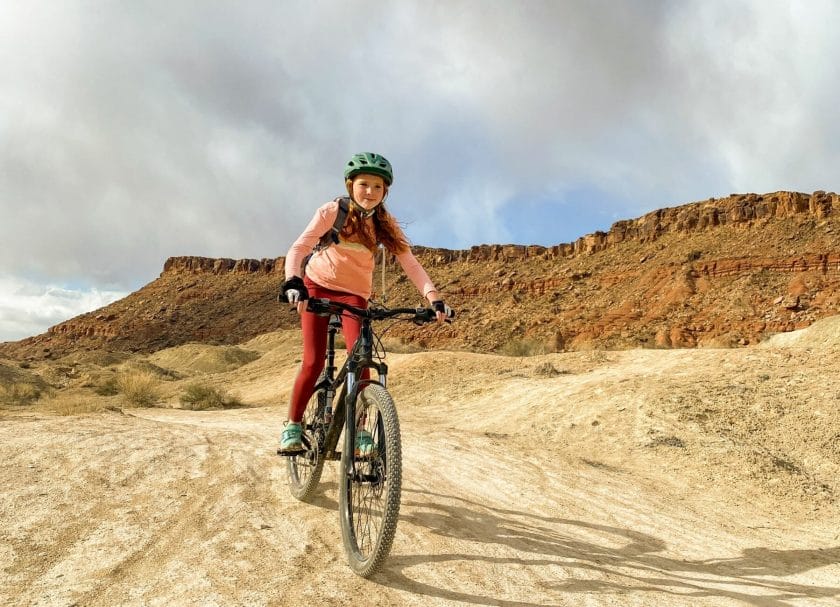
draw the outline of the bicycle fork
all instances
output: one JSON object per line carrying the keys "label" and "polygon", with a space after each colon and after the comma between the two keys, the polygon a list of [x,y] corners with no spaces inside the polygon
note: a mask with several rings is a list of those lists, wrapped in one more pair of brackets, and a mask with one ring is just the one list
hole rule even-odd
{"label": "bicycle fork", "polygon": [[[371,365],[360,365],[356,360],[351,360],[348,365],[348,370],[346,378],[346,395],[344,400],[345,416],[345,434],[344,449],[351,449],[347,453],[352,453],[355,449],[356,432],[367,424],[367,408],[361,412],[357,420],[357,399],[362,389],[366,386],[372,384],[379,384],[386,388],[387,380],[387,365],[383,363]],[[377,380],[367,379],[357,380],[357,375],[364,368],[376,370],[378,374]]]}
{"label": "bicycle fork", "polygon": [[353,454],[355,449],[356,427],[356,402],[358,386],[357,377],[358,365],[355,361],[351,360],[348,367],[348,371],[346,379],[346,384],[347,388],[344,407],[345,411],[345,421],[344,444],[343,448],[349,454]]}

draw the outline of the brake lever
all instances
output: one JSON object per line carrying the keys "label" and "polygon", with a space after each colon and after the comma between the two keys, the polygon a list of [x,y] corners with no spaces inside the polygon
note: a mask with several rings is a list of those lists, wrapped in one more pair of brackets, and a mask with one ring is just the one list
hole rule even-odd
{"label": "brake lever", "polygon": [[[450,308],[449,308],[444,319],[445,324],[452,324],[453,320],[455,317],[455,311]],[[436,310],[435,313],[436,315]]]}

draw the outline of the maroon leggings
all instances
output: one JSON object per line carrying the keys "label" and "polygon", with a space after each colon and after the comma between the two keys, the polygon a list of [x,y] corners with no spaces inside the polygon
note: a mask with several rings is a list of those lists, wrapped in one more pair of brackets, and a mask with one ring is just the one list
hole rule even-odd
{"label": "maroon leggings", "polygon": [[[324,368],[329,318],[304,311],[301,316],[301,323],[303,342],[303,357],[300,371],[296,378],[289,407],[288,417],[291,422],[300,422],[308,402],[314,391],[314,387],[319,375]],[[367,303],[365,299],[357,295],[330,290],[316,284],[307,277],[303,279],[311,298],[326,298],[361,308],[367,308]],[[360,333],[361,321],[344,313],[342,317],[342,331],[349,354]],[[360,378],[368,379],[369,374],[366,369]]]}

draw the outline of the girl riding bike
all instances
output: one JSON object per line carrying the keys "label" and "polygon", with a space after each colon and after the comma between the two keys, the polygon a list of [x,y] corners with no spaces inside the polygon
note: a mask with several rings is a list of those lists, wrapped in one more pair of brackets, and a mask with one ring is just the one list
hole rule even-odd
{"label": "girl riding bike", "polygon": [[[450,312],[428,275],[410,250],[407,238],[384,204],[393,179],[393,168],[383,156],[371,153],[354,154],[345,166],[344,175],[346,188],[350,197],[346,218],[335,241],[312,252],[324,235],[330,232],[340,211],[340,200],[336,199],[319,208],[307,227],[289,249],[285,263],[285,280],[281,288],[282,299],[296,305],[301,318],[303,345],[302,365],[295,381],[278,453],[282,455],[295,455],[303,452],[301,420],[319,375],[323,371],[329,318],[306,311],[304,301],[309,298],[326,298],[365,309],[372,290],[375,249],[380,242],[397,259],[408,277],[435,310],[438,322],[443,322]],[[342,332],[349,352],[359,335],[361,323],[351,315],[342,315]],[[356,453],[361,456],[367,455],[374,444],[367,432],[361,431],[356,434]]]}

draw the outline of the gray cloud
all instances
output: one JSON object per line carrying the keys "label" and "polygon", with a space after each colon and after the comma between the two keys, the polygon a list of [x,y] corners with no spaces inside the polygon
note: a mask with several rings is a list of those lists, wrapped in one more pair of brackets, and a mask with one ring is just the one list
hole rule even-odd
{"label": "gray cloud", "polygon": [[104,291],[94,288],[66,288],[42,285],[35,282],[0,274],[0,340],[12,340],[22,338],[42,332],[45,328],[77,315],[82,312],[98,308],[126,296],[125,292]]}
{"label": "gray cloud", "polygon": [[[557,243],[603,227],[599,210],[630,217],[657,207],[739,191],[830,188],[838,158],[838,126],[830,117],[838,79],[838,43],[831,29],[840,11],[835,3],[737,2],[730,3],[686,2],[402,2],[376,6],[353,0],[338,2],[6,2],[0,11],[0,262],[6,272],[58,281],[83,278],[103,288],[132,289],[153,278],[169,255],[260,257],[282,255],[318,204],[341,192],[340,172],[347,155],[360,150],[378,150],[393,161],[398,176],[389,202],[416,243],[458,247],[490,241],[530,241],[497,219],[518,199],[556,197],[558,216],[544,219],[563,224],[563,209],[584,203],[592,208],[592,222],[566,222]],[[605,200],[576,200],[580,192],[602,192]]]}

